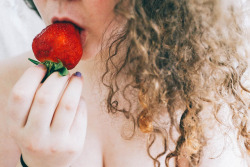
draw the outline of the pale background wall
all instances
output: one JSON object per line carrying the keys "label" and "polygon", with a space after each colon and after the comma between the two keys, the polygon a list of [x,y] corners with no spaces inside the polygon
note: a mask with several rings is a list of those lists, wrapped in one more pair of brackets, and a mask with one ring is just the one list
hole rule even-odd
{"label": "pale background wall", "polygon": [[36,34],[38,34],[45,26],[43,22],[35,12],[29,9],[26,5],[23,0],[0,0],[0,60],[8,57],[12,57],[20,54],[27,51],[31,50],[32,41]]}

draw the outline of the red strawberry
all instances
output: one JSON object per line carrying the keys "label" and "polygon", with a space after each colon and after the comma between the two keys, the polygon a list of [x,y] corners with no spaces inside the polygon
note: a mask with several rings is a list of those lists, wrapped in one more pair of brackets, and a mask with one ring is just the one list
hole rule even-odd
{"label": "red strawberry", "polygon": [[32,48],[35,56],[39,61],[29,60],[36,64],[40,64],[40,62],[44,65],[48,68],[48,73],[47,77],[55,71],[59,71],[60,75],[67,75],[68,72],[67,69],[70,70],[76,66],[80,60],[82,55],[82,48],[80,36],[78,29],[72,24],[67,22],[61,23],[55,23],[47,27],[39,34],[35,37],[32,44]]}

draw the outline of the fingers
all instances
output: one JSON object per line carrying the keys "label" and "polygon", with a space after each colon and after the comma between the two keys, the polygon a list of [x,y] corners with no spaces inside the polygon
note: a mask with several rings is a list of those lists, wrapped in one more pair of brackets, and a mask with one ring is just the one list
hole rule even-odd
{"label": "fingers", "polygon": [[26,126],[30,128],[34,127],[35,129],[33,130],[38,130],[46,129],[50,128],[51,121],[60,98],[67,83],[69,78],[69,76],[63,76],[65,77],[60,76],[58,72],[54,72],[54,73],[50,75],[50,76],[43,84],[36,93],[28,118]]}
{"label": "fingers", "polygon": [[73,137],[74,136],[76,142],[82,143],[80,142],[83,141],[84,141],[86,135],[87,125],[87,109],[85,101],[84,101],[81,97],[80,102],[78,106],[78,109],[77,109],[75,117],[70,130],[70,135],[71,133]]}
{"label": "fingers", "polygon": [[82,91],[82,87],[83,81],[82,77],[73,75],[70,80],[68,85],[60,101],[53,118],[51,125],[51,130],[54,131],[60,132],[64,131],[69,132],[71,126],[74,120],[74,119],[77,109],[80,99]]}
{"label": "fingers", "polygon": [[12,90],[8,104],[8,109],[10,116],[9,118],[13,120],[17,126],[22,127],[25,125],[26,119],[28,115],[30,107],[32,103],[34,95],[35,95],[36,91],[40,84],[46,72],[46,68],[43,66],[33,66],[35,67],[31,67],[27,70],[25,72],[15,85]]}
{"label": "fingers", "polygon": [[[44,83],[40,84],[47,70],[37,67],[33,67],[27,71],[17,83],[13,89],[9,102],[9,113],[11,113],[10,119],[14,125],[9,128],[10,132],[21,151],[26,158],[25,161],[34,162],[33,166],[40,164],[45,158],[50,165],[53,161],[59,165],[65,165],[65,161],[58,164],[58,159],[67,159],[71,160],[80,155],[86,134],[87,122],[87,109],[84,101],[80,100],[83,81],[81,77],[73,76],[69,79],[69,76],[62,77],[56,72],[50,75]],[[67,136],[63,133],[57,133],[61,131],[67,132]],[[21,126],[17,128],[16,124]]]}
{"label": "fingers", "polygon": [[13,89],[9,103],[9,113],[13,115],[9,118],[12,118],[13,122],[20,127],[26,127],[32,131],[39,132],[39,133],[50,129],[55,132],[59,132],[61,131],[69,133],[71,131],[75,133],[80,132],[81,136],[85,136],[86,130],[86,121],[86,115],[83,114],[86,112],[86,108],[82,101],[79,103],[82,91],[83,80],[81,76],[73,75],[69,80],[69,76],[63,77],[56,72],[50,75],[50,77],[42,84],[40,84],[46,72],[46,68],[32,67],[26,71],[17,83]]}

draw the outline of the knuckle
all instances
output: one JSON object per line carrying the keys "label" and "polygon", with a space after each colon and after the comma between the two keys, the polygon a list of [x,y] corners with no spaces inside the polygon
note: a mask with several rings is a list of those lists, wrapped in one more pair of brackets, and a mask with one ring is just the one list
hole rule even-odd
{"label": "knuckle", "polygon": [[67,149],[67,153],[70,155],[76,154],[80,153],[80,149],[79,148],[75,146],[71,146],[71,147]]}
{"label": "knuckle", "polygon": [[40,91],[37,93],[36,100],[38,104],[48,104],[52,99],[49,93],[44,91]]}
{"label": "knuckle", "polygon": [[61,141],[57,142],[53,142],[50,144],[49,151],[52,154],[57,154],[61,153],[71,155],[78,154],[80,151],[78,147],[77,148],[76,144],[72,144],[70,141],[70,145],[68,142],[64,141]]}
{"label": "knuckle", "polygon": [[77,150],[72,149],[68,149],[67,152],[67,154],[71,155],[79,153],[77,151]]}
{"label": "knuckle", "polygon": [[74,111],[76,107],[75,106],[74,102],[72,102],[69,100],[68,102],[64,102],[63,108],[67,111],[70,112],[70,111]]}
{"label": "knuckle", "polygon": [[34,138],[30,138],[25,140],[27,141],[24,143],[25,150],[26,149],[31,152],[42,152],[44,151],[44,147],[42,147],[41,143],[35,139]]}
{"label": "knuckle", "polygon": [[63,149],[57,145],[52,145],[51,147],[50,145],[49,152],[53,154],[58,153],[62,153],[63,151]]}
{"label": "knuckle", "polygon": [[65,153],[66,151],[65,152],[66,148],[66,144],[65,146],[64,142],[60,141],[55,141],[51,142],[51,143],[49,147],[49,151],[51,154],[60,153]]}
{"label": "knuckle", "polygon": [[15,103],[24,103],[28,98],[29,97],[28,92],[20,88],[15,87],[15,89],[14,87],[11,93],[11,101],[13,101]]}

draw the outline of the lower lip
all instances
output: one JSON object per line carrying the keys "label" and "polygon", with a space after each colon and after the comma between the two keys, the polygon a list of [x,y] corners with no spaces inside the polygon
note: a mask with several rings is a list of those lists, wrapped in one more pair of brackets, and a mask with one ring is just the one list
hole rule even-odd
{"label": "lower lip", "polygon": [[80,34],[81,41],[82,47],[83,47],[86,41],[86,31],[82,30],[81,29]]}

